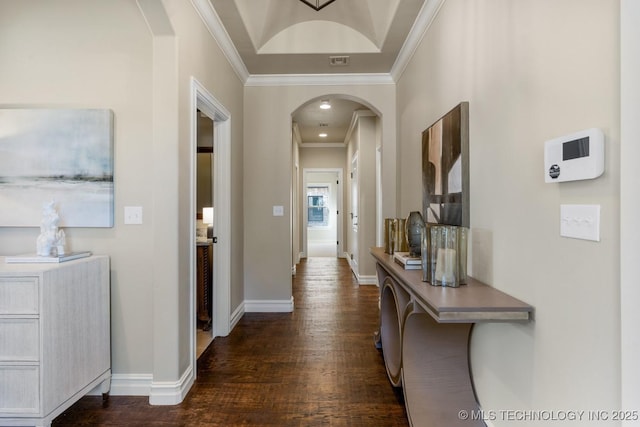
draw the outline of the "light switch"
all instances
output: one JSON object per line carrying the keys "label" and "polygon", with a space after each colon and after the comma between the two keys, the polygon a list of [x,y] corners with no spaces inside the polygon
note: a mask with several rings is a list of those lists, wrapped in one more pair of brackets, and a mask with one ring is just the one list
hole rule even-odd
{"label": "light switch", "polygon": [[273,216],[284,216],[284,207],[282,206],[273,206]]}
{"label": "light switch", "polygon": [[560,235],[564,237],[596,241],[600,241],[600,205],[560,205]]}
{"label": "light switch", "polygon": [[142,207],[138,206],[124,206],[124,224],[142,224]]}

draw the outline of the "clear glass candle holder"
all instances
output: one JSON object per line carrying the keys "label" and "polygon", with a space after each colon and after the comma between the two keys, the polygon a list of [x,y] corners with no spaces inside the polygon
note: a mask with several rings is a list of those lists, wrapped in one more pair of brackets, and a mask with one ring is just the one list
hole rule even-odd
{"label": "clear glass candle holder", "polygon": [[467,277],[467,251],[468,229],[464,227],[445,225],[433,225],[429,227],[429,240],[430,283],[435,286],[444,286],[457,287],[466,283]]}

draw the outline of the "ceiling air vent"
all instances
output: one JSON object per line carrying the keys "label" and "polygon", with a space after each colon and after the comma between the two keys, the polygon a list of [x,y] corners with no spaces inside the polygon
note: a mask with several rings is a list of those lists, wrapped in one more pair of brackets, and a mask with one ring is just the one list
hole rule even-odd
{"label": "ceiling air vent", "polygon": [[349,56],[330,56],[329,58],[331,67],[332,66],[345,66],[349,64]]}

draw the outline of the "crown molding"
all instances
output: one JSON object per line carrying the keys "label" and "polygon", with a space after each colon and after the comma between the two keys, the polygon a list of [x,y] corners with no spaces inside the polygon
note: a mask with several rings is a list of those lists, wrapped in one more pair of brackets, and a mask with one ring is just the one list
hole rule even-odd
{"label": "crown molding", "polygon": [[245,86],[301,86],[318,85],[322,86],[331,85],[379,85],[396,84],[390,74],[384,73],[365,73],[361,74],[353,73],[346,73],[344,74],[287,74],[259,75],[251,75],[245,83]]}
{"label": "crown molding", "polygon": [[398,81],[441,7],[446,0],[426,0],[421,9],[392,67],[390,73],[355,73],[333,74],[270,74],[250,75],[243,61],[215,10],[209,0],[190,0],[208,30],[222,51],[242,83],[246,86],[288,86],[311,85],[323,86],[330,85],[381,85],[394,84]]}
{"label": "crown molding", "polygon": [[347,146],[350,141],[353,131],[354,131],[359,119],[363,117],[377,116],[377,114],[370,110],[357,110],[353,112],[351,121],[345,137],[344,145]]}
{"label": "crown molding", "polygon": [[401,49],[391,70],[390,75],[395,83],[398,81],[402,75],[420,43],[434,20],[445,0],[426,0],[421,9]]}
{"label": "crown molding", "polygon": [[206,27],[222,51],[240,80],[244,85],[249,77],[249,73],[237,50],[233,44],[230,37],[221,22],[219,17],[209,0],[191,0],[192,4],[201,18]]}
{"label": "crown molding", "polygon": [[298,144],[300,148],[345,148],[347,144],[343,143],[338,143],[316,142],[303,142],[305,143],[300,143]]}

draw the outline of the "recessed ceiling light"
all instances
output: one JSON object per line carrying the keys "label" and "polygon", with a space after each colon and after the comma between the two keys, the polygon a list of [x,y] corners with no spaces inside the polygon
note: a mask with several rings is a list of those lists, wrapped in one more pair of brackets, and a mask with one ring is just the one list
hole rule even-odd
{"label": "recessed ceiling light", "polygon": [[319,137],[324,138],[325,138],[329,135],[326,133],[321,133],[320,132]]}
{"label": "recessed ceiling light", "polygon": [[320,107],[322,109],[329,109],[331,108],[331,104],[327,100],[323,100],[322,102],[321,100]]}

